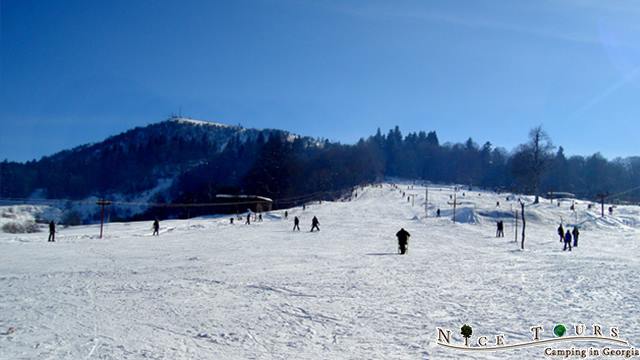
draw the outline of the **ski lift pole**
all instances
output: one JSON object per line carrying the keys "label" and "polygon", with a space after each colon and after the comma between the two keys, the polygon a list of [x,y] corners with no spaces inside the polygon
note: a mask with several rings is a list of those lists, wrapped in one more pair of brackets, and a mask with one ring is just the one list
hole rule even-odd
{"label": "ski lift pole", "polygon": [[518,243],[517,242],[518,236],[518,210],[515,210],[514,216],[515,228],[515,235],[514,242]]}
{"label": "ski lift pole", "polygon": [[448,202],[446,203],[453,206],[453,216],[452,220],[454,224],[456,221],[456,212],[458,203],[457,202],[457,195],[454,191],[453,198],[453,202]]}
{"label": "ski lift pole", "polygon": [[425,217],[428,217],[428,186],[427,184],[425,191]]}
{"label": "ski lift pole", "polygon": [[100,237],[98,238],[102,239],[103,235],[104,215],[105,206],[111,205],[111,201],[110,201],[102,199],[96,202],[97,205],[101,207],[101,216],[100,233]]}
{"label": "ski lift pole", "polygon": [[601,217],[604,217],[604,201],[608,196],[608,194],[604,193],[600,193],[596,195],[599,199],[601,204]]}
{"label": "ski lift pole", "polygon": [[453,223],[457,222],[456,221],[456,214],[457,198],[457,194],[458,193],[454,192],[453,210]]}

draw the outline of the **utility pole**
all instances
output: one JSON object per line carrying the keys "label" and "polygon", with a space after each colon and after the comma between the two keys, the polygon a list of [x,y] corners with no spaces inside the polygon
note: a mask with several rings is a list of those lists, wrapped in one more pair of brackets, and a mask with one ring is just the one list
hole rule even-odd
{"label": "utility pole", "polygon": [[604,217],[604,199],[608,197],[608,193],[600,193],[596,195],[599,199],[601,204],[601,217]]}
{"label": "utility pole", "polygon": [[101,207],[101,216],[100,235],[100,240],[103,236],[104,214],[105,206],[111,205],[112,202],[107,200],[101,199],[96,202],[97,205]]}
{"label": "utility pole", "polygon": [[428,199],[429,201],[428,194],[428,185],[426,185],[425,192],[425,216],[428,217]]}
{"label": "utility pole", "polygon": [[521,201],[520,203],[521,207],[522,228],[522,234],[521,245],[521,249],[524,250],[525,236],[526,221],[525,218],[525,203]]}
{"label": "utility pole", "polygon": [[457,194],[458,193],[454,192],[453,207],[453,221],[455,224],[456,214],[457,198]]}
{"label": "utility pole", "polygon": [[453,202],[448,202],[449,205],[453,205],[453,221],[455,224],[456,220],[456,208],[458,203],[457,202],[457,188],[458,187],[454,188],[454,193]]}

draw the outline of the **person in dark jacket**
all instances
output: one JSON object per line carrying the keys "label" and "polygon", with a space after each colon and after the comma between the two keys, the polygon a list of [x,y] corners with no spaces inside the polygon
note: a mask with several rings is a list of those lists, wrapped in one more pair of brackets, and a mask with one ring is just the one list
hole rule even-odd
{"label": "person in dark jacket", "polygon": [[565,235],[563,227],[561,223],[557,230],[557,232],[560,237],[560,242],[563,242],[564,240],[564,235]]}
{"label": "person in dark jacket", "polygon": [[497,228],[496,237],[504,237],[504,224],[502,220],[501,220],[497,222]]}
{"label": "person in dark jacket", "polygon": [[436,212],[436,217],[440,217],[441,212],[442,211],[438,208]]}
{"label": "person in dark jacket", "polygon": [[573,237],[573,246],[576,247],[578,246],[578,242],[579,234],[580,234],[579,230],[577,226],[576,225],[573,229],[572,233]]}
{"label": "person in dark jacket", "polygon": [[49,226],[49,233],[48,242],[55,242],[55,234],[56,230],[55,229],[55,225],[54,221],[50,221]]}
{"label": "person in dark jacket", "polygon": [[299,222],[299,218],[296,216],[294,216],[294,225],[293,230],[294,232],[297,228],[297,230],[300,231]]}
{"label": "person in dark jacket", "polygon": [[398,246],[399,252],[401,255],[406,254],[408,247],[408,238],[410,237],[410,233],[409,233],[403,228],[401,228],[396,234],[396,236],[398,240]]}
{"label": "person in dark jacket", "polygon": [[312,220],[312,225],[311,232],[313,232],[315,228],[316,229],[319,231],[320,231],[319,226],[319,220],[314,216]]}
{"label": "person in dark jacket", "polygon": [[564,252],[567,248],[567,246],[570,252],[572,249],[571,243],[572,237],[570,230],[567,230],[565,235],[564,236],[564,246],[563,250]]}
{"label": "person in dark jacket", "polygon": [[245,224],[250,224],[250,213],[248,213],[246,217],[246,221]]}
{"label": "person in dark jacket", "polygon": [[153,236],[159,236],[159,223],[158,219],[155,219],[152,226],[153,230]]}
{"label": "person in dark jacket", "polygon": [[288,211],[285,211],[284,214],[284,218],[287,219],[288,217]]}

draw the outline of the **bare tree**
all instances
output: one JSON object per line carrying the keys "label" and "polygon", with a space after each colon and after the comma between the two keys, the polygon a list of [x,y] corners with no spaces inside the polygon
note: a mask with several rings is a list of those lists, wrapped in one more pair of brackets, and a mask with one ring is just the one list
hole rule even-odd
{"label": "bare tree", "polygon": [[534,203],[539,203],[540,187],[541,180],[552,160],[554,147],[547,133],[543,130],[541,125],[530,130],[529,135],[529,141],[521,145],[512,158],[512,172],[525,186],[530,191],[535,195]]}
{"label": "bare tree", "polygon": [[543,130],[541,126],[538,126],[529,131],[529,146],[532,157],[530,167],[533,178],[534,190],[535,198],[534,202],[535,204],[539,203],[540,185],[541,179],[549,164],[552,157],[552,153],[555,147],[553,145],[547,133]]}

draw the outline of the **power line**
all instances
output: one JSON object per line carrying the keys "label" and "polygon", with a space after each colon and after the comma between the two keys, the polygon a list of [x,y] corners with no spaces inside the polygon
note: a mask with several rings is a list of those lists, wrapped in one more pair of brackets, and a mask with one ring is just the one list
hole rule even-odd
{"label": "power line", "polygon": [[612,198],[616,198],[622,195],[624,195],[631,192],[638,190],[640,190],[640,186],[638,186],[621,192],[616,194],[610,195],[607,197]]}

